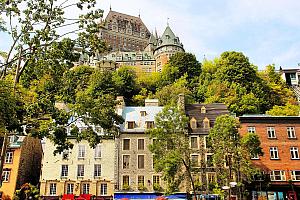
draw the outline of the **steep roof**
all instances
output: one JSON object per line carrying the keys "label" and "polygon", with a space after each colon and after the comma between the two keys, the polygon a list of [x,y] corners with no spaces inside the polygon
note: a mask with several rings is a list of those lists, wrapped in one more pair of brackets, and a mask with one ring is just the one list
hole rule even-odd
{"label": "steep roof", "polygon": [[158,47],[169,45],[175,45],[180,47],[183,48],[183,46],[180,41],[178,36],[177,38],[174,33],[169,26],[170,25],[168,25],[165,30],[161,37],[159,38]]}

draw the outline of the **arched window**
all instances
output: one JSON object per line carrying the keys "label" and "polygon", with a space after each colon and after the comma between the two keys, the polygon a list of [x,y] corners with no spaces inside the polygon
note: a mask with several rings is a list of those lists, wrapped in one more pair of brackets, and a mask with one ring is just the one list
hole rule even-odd
{"label": "arched window", "polygon": [[190,122],[190,126],[192,129],[196,129],[197,127],[197,121],[194,117],[192,118],[191,118]]}
{"label": "arched window", "polygon": [[206,109],[205,106],[202,106],[201,109],[201,113],[206,113]]}
{"label": "arched window", "polygon": [[210,122],[208,118],[206,116],[203,121],[203,128],[207,129],[210,128]]}

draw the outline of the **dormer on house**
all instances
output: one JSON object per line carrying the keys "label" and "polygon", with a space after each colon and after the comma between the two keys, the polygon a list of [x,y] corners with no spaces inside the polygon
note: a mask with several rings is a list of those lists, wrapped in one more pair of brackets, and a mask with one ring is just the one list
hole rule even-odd
{"label": "dormer on house", "polygon": [[192,129],[196,129],[197,127],[197,121],[193,116],[190,121],[190,126]]}
{"label": "dormer on house", "polygon": [[144,117],[145,116],[147,115],[147,112],[145,111],[140,111],[140,116]]}
{"label": "dormer on house", "polygon": [[145,124],[147,129],[155,128],[154,127],[154,121],[146,121]]}
{"label": "dormer on house", "polygon": [[206,109],[205,106],[202,106],[201,109],[201,113],[206,113]]}
{"label": "dormer on house", "polygon": [[203,128],[207,129],[210,128],[210,121],[206,116],[203,121]]}
{"label": "dormer on house", "polygon": [[135,127],[135,122],[133,121],[127,121],[126,124],[126,128],[129,129],[134,129]]}

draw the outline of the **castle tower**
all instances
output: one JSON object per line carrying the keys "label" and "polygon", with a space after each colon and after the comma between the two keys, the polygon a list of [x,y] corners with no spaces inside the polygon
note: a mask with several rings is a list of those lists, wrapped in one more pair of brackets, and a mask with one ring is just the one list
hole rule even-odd
{"label": "castle tower", "polygon": [[168,63],[169,58],[177,52],[184,52],[183,44],[180,41],[178,36],[177,38],[169,26],[168,24],[164,32],[161,37],[157,39],[157,45],[155,49],[154,50],[154,57],[156,61],[156,70],[157,72],[161,72],[164,65]]}

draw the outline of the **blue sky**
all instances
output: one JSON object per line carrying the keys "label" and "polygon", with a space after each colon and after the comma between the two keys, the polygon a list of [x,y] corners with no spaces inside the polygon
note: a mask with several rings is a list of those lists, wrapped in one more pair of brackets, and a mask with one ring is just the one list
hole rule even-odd
{"label": "blue sky", "polygon": [[[111,4],[113,10],[136,16],[140,13],[142,19],[150,31],[154,31],[156,27],[159,34],[163,32],[169,17],[169,23],[174,32],[181,40],[186,50],[196,55],[199,61],[203,60],[204,54],[208,60],[218,56],[225,51],[240,51],[250,58],[250,62],[262,69],[268,64],[275,64],[277,69],[281,66],[284,68],[295,68],[300,61],[300,0],[191,0],[105,0],[99,0],[97,6],[105,11],[104,15],[105,17]],[[0,50],[7,49],[7,38],[0,32]]]}

